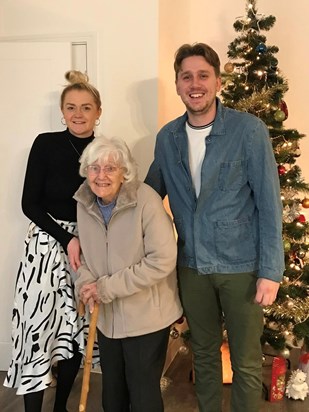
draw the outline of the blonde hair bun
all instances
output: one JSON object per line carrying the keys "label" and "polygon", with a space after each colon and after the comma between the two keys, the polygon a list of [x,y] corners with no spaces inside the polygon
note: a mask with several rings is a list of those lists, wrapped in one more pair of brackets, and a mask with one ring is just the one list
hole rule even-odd
{"label": "blonde hair bun", "polygon": [[83,83],[88,83],[89,79],[88,75],[77,70],[71,70],[65,73],[65,78],[70,84]]}

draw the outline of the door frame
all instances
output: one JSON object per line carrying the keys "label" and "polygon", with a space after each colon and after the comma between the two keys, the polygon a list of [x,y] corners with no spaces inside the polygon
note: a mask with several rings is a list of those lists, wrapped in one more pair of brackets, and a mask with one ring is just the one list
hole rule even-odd
{"label": "door frame", "polygon": [[93,32],[87,33],[77,33],[55,34],[26,35],[20,36],[0,36],[0,42],[70,42],[74,46],[81,44],[86,45],[87,49],[87,73],[92,84],[97,84],[97,34]]}

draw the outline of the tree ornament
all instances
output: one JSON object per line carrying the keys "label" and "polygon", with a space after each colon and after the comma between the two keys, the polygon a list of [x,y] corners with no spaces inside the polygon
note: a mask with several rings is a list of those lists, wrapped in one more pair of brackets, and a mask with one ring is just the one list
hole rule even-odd
{"label": "tree ornament", "polygon": [[291,322],[289,322],[287,326],[287,328],[291,333],[293,331],[294,327],[293,323]]}
{"label": "tree ornament", "polygon": [[297,217],[297,220],[298,222],[303,224],[304,223],[306,222],[306,218],[305,215],[301,214]]}
{"label": "tree ornament", "polygon": [[170,337],[173,339],[177,339],[179,337],[179,333],[177,329],[174,327],[170,330]]}
{"label": "tree ornament", "polygon": [[299,268],[298,269],[302,266],[302,263],[300,259],[298,258],[294,258],[294,261],[295,269]]}
{"label": "tree ornament", "polygon": [[284,240],[283,242],[284,252],[289,252],[291,248],[291,244],[288,240]]}
{"label": "tree ornament", "polygon": [[286,118],[285,114],[282,110],[278,109],[274,114],[274,117],[277,122],[281,122],[285,120]]}
{"label": "tree ornament", "polygon": [[282,99],[279,105],[279,109],[284,112],[285,115],[285,119],[289,118],[288,117],[288,108],[286,102],[283,100]]}
{"label": "tree ornament", "polygon": [[284,348],[284,349],[280,351],[280,356],[281,356],[286,359],[289,359],[290,355],[290,350],[288,348]]}
{"label": "tree ornament", "polygon": [[162,392],[166,391],[169,386],[171,383],[172,382],[170,378],[163,376],[162,378],[161,376],[160,382],[160,386],[161,392]]}
{"label": "tree ornament", "polygon": [[299,147],[297,147],[293,153],[293,156],[296,157],[300,157],[301,153],[301,151]]}
{"label": "tree ornament", "polygon": [[259,53],[264,54],[267,50],[267,46],[263,43],[259,43],[255,50]]}
{"label": "tree ornament", "polygon": [[290,223],[294,222],[296,218],[299,214],[300,212],[300,208],[298,204],[293,204],[291,207],[288,205],[285,206],[283,210],[283,218],[284,222],[289,223]]}
{"label": "tree ornament", "polygon": [[235,83],[233,81],[229,80],[228,81],[227,80],[225,84],[226,86],[227,87],[231,89],[235,86]]}
{"label": "tree ornament", "polygon": [[268,325],[269,329],[274,330],[278,330],[278,324],[274,321],[270,321]]}
{"label": "tree ornament", "polygon": [[276,70],[278,65],[278,62],[277,57],[276,59],[273,55],[270,60],[270,66],[272,70]]}
{"label": "tree ornament", "polygon": [[309,198],[306,198],[306,197],[302,200],[301,205],[302,203],[302,207],[307,208],[309,208]]}
{"label": "tree ornament", "polygon": [[296,256],[300,259],[304,259],[306,256],[306,251],[302,249],[301,249],[296,252]]}
{"label": "tree ornament", "polygon": [[278,167],[278,171],[279,175],[284,175],[286,173],[286,169],[283,165],[279,165]]}
{"label": "tree ornament", "polygon": [[304,400],[308,394],[308,385],[306,381],[306,373],[299,369],[293,371],[291,376],[290,377],[286,387],[286,396],[289,398],[295,399]]}
{"label": "tree ornament", "polygon": [[286,302],[286,306],[289,310],[290,309],[294,307],[294,303],[291,299]]}
{"label": "tree ornament", "polygon": [[226,73],[232,73],[234,70],[234,64],[231,62],[229,62],[224,65],[224,69]]}
{"label": "tree ornament", "polygon": [[187,355],[189,353],[189,349],[187,345],[184,345],[180,346],[180,347],[178,351],[181,355]]}

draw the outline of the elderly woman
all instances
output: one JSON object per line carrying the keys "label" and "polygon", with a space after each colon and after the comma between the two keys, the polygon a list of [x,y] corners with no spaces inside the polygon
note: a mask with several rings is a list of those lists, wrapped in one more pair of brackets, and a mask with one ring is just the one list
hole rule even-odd
{"label": "elderly woman", "polygon": [[178,295],[175,266],[176,262],[176,244],[171,220],[163,208],[162,201],[153,189],[138,180],[136,165],[126,144],[120,139],[97,138],[88,145],[81,158],[80,174],[87,178],[74,196],[77,202],[78,229],[83,256],[83,262],[79,269],[76,289],[80,299],[92,309],[94,301],[101,302],[98,324],[98,336],[101,364],[103,371],[103,390],[102,403],[104,412],[159,412],[164,411],[160,388],[160,380],[165,360],[170,325],[182,315],[182,310]]}

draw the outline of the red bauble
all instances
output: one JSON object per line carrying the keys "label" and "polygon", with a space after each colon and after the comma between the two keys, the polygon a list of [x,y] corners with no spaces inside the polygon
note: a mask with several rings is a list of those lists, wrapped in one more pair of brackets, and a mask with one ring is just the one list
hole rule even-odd
{"label": "red bauble", "polygon": [[282,99],[279,105],[280,110],[284,112],[285,115],[285,119],[289,118],[288,117],[288,108],[286,102],[283,100]]}
{"label": "red bauble", "polygon": [[286,173],[286,169],[283,165],[279,165],[278,167],[278,171],[279,175],[284,175]]}
{"label": "red bauble", "polygon": [[302,214],[301,214],[297,217],[297,221],[300,223],[305,223],[306,221],[306,217]]}

